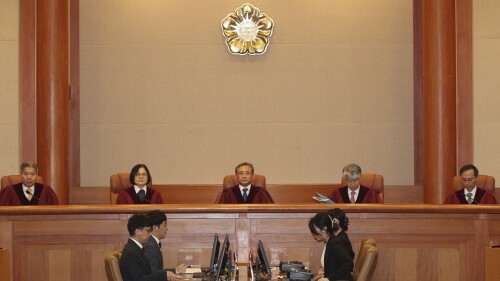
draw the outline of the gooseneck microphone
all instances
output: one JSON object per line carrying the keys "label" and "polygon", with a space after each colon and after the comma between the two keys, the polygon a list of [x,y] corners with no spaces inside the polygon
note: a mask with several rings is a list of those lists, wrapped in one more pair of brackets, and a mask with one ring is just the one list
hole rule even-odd
{"label": "gooseneck microphone", "polygon": [[45,205],[49,205],[48,203],[36,196],[28,189],[27,188],[26,193],[36,199],[40,202],[41,202]]}

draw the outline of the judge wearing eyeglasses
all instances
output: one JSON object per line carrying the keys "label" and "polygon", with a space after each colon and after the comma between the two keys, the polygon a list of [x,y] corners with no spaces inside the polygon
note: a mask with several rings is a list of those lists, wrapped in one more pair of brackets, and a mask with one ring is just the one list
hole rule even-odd
{"label": "judge wearing eyeglasses", "polygon": [[161,194],[148,185],[151,183],[151,176],[149,170],[145,164],[136,164],[132,169],[130,173],[129,179],[132,186],[123,191],[119,193],[117,200],[117,204],[163,204],[164,202],[161,196]]}
{"label": "judge wearing eyeglasses", "polygon": [[236,185],[223,191],[217,201],[218,204],[254,204],[259,203],[270,204],[274,203],[272,198],[268,191],[257,186],[252,185],[252,180],[254,173],[254,168],[252,164],[247,162],[239,163],[235,168],[235,173],[238,181],[238,185]]}

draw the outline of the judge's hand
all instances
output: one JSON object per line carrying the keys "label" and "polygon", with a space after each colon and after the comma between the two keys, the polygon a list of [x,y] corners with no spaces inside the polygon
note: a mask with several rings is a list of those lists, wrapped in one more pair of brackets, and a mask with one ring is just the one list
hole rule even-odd
{"label": "judge's hand", "polygon": [[324,277],[319,279],[317,280],[319,281],[329,281],[329,279]]}
{"label": "judge's hand", "polygon": [[168,271],[166,272],[167,276],[167,280],[170,281],[177,281],[178,279],[177,275],[174,273],[170,271]]}

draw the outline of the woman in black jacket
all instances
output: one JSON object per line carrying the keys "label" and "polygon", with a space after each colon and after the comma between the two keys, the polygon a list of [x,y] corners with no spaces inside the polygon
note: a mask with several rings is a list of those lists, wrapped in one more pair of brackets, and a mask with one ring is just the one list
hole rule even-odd
{"label": "woman in black jacket", "polygon": [[314,279],[321,281],[328,281],[353,280],[352,274],[354,253],[350,241],[346,232],[348,229],[349,219],[341,209],[336,208],[330,211],[316,214],[309,222],[309,228],[316,241],[325,243],[324,249],[321,259],[321,264],[324,269],[324,275]]}

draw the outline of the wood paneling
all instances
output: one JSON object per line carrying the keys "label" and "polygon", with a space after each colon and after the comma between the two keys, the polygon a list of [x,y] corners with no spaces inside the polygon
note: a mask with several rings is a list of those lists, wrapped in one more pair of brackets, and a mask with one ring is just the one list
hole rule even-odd
{"label": "wood paneling", "polygon": [[20,139],[20,161],[37,161],[36,154],[36,115],[32,113],[36,112],[36,35],[36,0],[19,1],[20,8],[19,33],[19,115],[20,119],[19,123]]}
{"label": "wood paneling", "polygon": [[464,165],[474,162],[474,142],[474,132],[473,128],[474,116],[473,112],[474,106],[473,84],[472,31],[472,0],[463,0],[459,1],[455,1],[456,7],[456,30],[457,74],[457,90],[456,88],[457,101],[457,171]]}
{"label": "wood paneling", "polygon": [[[2,247],[10,250],[12,254],[13,280],[106,280],[103,261],[103,257],[106,252],[122,248],[127,239],[126,225],[129,214],[146,212],[158,208],[166,212],[168,217],[168,234],[163,242],[165,266],[169,268],[181,263],[208,265],[213,235],[217,232],[222,240],[225,233],[229,234],[232,250],[238,251],[240,262],[248,261],[248,253],[256,253],[258,239],[262,240],[269,260],[274,266],[282,260],[302,260],[313,270],[318,270],[323,244],[315,242],[306,225],[315,212],[329,210],[333,205],[315,204],[291,204],[226,206],[200,205],[60,206],[46,206],[33,208],[19,207],[0,207],[1,237]],[[482,280],[484,276],[484,250],[491,240],[500,239],[500,208],[495,206],[425,205],[400,205],[392,204],[374,205],[339,205],[349,215],[351,222],[348,233],[356,252],[359,247],[359,241],[366,236],[376,238],[379,249],[379,262],[373,280],[418,280],[455,281]],[[474,267],[466,266],[477,261],[481,266]],[[26,265],[34,270],[22,270]]]}
{"label": "wood paneling", "polygon": [[485,281],[493,281],[500,280],[500,268],[498,265],[500,262],[500,249],[496,248],[485,248]]}
{"label": "wood paneling", "polygon": [[58,193],[59,204],[69,204],[69,198],[69,93],[69,29],[68,0],[49,0],[47,1],[37,1],[36,8],[36,104],[37,148],[37,162],[41,168],[39,172],[45,183],[51,186]]}
{"label": "wood paneling", "polygon": [[[222,190],[221,185],[189,185],[161,184],[154,187],[161,193],[166,204],[183,204],[187,203],[198,204],[210,204],[214,203],[217,196]],[[315,203],[311,196],[318,192],[328,197],[332,190],[339,187],[339,184],[268,184],[267,188],[276,203]],[[384,203],[423,203],[423,188],[411,186],[399,186],[393,185],[384,187]],[[70,204],[109,204],[109,187],[76,187],[71,189]]]}
{"label": "wood paneling", "polygon": [[0,273],[1,271],[0,277],[0,281],[9,281],[10,279],[10,255],[8,250],[6,250],[0,249]]}
{"label": "wood paneling", "polygon": [[456,73],[455,9],[455,0],[444,0],[442,1],[422,1],[422,40],[423,46],[422,50],[423,62],[423,104],[424,170],[424,203],[443,203],[452,185],[452,179],[456,172]]}

